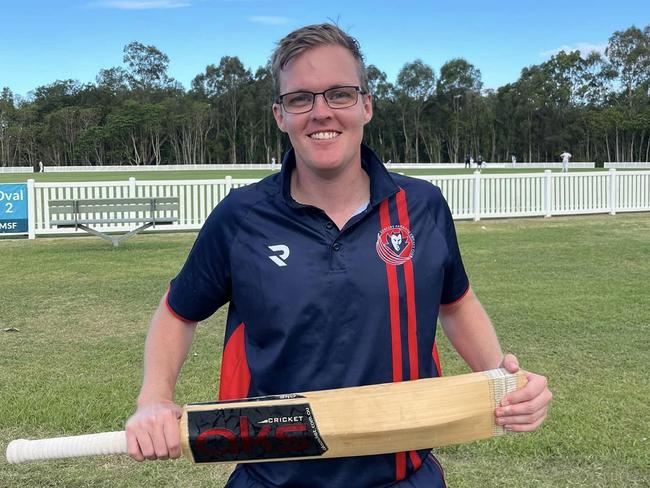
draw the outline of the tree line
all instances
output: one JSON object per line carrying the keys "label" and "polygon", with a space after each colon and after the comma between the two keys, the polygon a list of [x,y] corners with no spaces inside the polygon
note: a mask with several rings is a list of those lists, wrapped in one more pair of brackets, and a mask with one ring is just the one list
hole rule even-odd
{"label": "tree line", "polygon": [[[461,162],[466,154],[481,155],[485,161],[509,161],[513,153],[519,161],[553,161],[567,149],[576,161],[650,161],[650,25],[642,29],[634,27],[612,33],[604,54],[593,52],[583,57],[579,51],[557,53],[547,61],[523,69],[518,80],[494,90],[483,88],[480,70],[463,58],[449,60],[436,71],[420,59],[404,64],[393,83],[377,66],[368,65],[369,83],[373,98],[374,116],[365,133],[366,142],[385,160],[420,163]],[[124,49],[124,65],[100,70],[94,84],[62,79],[37,88],[25,98],[16,97],[7,86],[0,93],[0,166],[36,166],[40,160],[47,165],[138,165],[269,162],[273,156],[277,161],[289,145],[288,138],[277,129],[272,115],[273,85],[269,64],[251,72],[237,57],[225,56],[194,77],[188,90],[168,75],[169,57],[153,46],[131,41]]]}

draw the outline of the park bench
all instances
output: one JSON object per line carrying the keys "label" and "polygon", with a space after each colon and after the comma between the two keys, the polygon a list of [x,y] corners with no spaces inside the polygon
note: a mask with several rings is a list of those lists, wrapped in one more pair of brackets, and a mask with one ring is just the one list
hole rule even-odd
{"label": "park bench", "polygon": [[[120,241],[130,238],[145,229],[159,225],[168,225],[178,221],[179,197],[158,197],[156,198],[119,198],[50,200],[48,204],[50,219],[50,224],[62,228],[68,228],[81,229],[111,242],[114,247],[118,246]],[[109,235],[110,227],[105,230],[97,230],[90,226],[139,224],[141,225],[121,235]]]}

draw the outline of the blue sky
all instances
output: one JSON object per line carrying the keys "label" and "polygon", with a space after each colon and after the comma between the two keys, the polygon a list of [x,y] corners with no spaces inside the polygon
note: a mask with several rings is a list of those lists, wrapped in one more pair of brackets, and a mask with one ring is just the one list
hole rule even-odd
{"label": "blue sky", "polygon": [[277,40],[295,28],[332,19],[360,41],[368,63],[377,65],[393,81],[404,63],[420,58],[438,72],[443,63],[455,57],[463,57],[480,69],[485,87],[494,88],[516,80],[522,68],[539,63],[561,48],[603,49],[612,33],[635,25],[641,28],[650,23],[650,2],[646,0],[622,0],[611,2],[593,0],[487,1],[355,0],[317,2],[306,0],[0,0],[0,87],[7,86],[16,94],[25,95],[36,87],[62,79],[76,79],[82,82],[93,82],[100,69],[122,65],[122,47],[134,40],[153,45],[170,57],[169,74],[188,88],[194,76],[225,55],[238,56],[252,71],[266,62]]}

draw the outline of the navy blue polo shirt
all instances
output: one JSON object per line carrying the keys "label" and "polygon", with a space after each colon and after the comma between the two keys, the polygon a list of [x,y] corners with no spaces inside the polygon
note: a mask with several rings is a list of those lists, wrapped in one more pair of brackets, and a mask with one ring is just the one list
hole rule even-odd
{"label": "navy blue polo shirt", "polygon": [[[295,154],[290,150],[283,162],[282,171],[252,185],[233,190],[212,212],[202,228],[182,270],[171,283],[167,304],[174,314],[189,321],[204,320],[229,301],[221,375],[220,400],[391,382],[439,376],[440,370],[435,350],[436,322],[440,305],[458,301],[470,287],[461,259],[451,213],[439,189],[428,182],[387,172],[383,164],[369,148],[361,146],[362,165],[370,178],[370,204],[340,230],[321,209],[295,202],[290,195],[291,172],[295,166]],[[432,473],[419,486],[445,486],[438,463],[426,450],[412,452],[352,458],[244,464],[238,466],[228,486],[304,486],[312,488],[392,486],[398,480]]]}

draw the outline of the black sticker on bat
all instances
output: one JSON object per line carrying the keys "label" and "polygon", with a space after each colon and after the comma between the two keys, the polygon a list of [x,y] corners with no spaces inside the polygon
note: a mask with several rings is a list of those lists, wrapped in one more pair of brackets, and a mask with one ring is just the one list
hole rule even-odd
{"label": "black sticker on bat", "polygon": [[293,404],[256,407],[225,408],[203,411],[188,411],[189,443],[196,463],[198,463],[320,456],[328,450],[320,435],[309,404]]}

